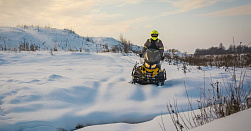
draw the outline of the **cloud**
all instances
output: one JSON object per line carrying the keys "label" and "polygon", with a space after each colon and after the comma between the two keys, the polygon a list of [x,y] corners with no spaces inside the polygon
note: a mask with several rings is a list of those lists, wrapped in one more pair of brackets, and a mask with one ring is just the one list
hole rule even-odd
{"label": "cloud", "polygon": [[251,3],[246,5],[245,5],[232,8],[218,11],[206,14],[201,14],[198,16],[204,16],[215,17],[230,16],[246,15],[251,15]]}
{"label": "cloud", "polygon": [[146,18],[142,17],[138,18],[123,19],[122,14],[116,12],[108,13],[101,9],[105,6],[114,6],[130,4],[135,4],[139,3],[144,0],[109,0],[105,1],[101,0],[66,0],[45,0],[41,1],[27,0],[0,0],[0,25],[5,24],[5,25],[14,26],[18,24],[33,24],[42,26],[49,23],[52,27],[61,28],[72,27],[80,31],[93,32],[112,32],[121,31],[123,32],[129,30],[133,24],[140,22]]}
{"label": "cloud", "polygon": [[89,32],[90,35],[100,36],[104,35],[108,35],[112,33],[121,33],[126,32],[135,28],[133,25],[134,24],[142,22],[147,20],[150,18],[144,17],[138,17],[140,18],[135,18],[127,20],[119,21],[111,21],[108,23],[96,23],[92,24],[89,26],[85,27],[86,31]]}
{"label": "cloud", "polygon": [[146,25],[145,28],[150,28],[154,27],[150,24],[148,25]]}
{"label": "cloud", "polygon": [[36,24],[34,25],[40,24],[49,23],[53,25],[59,25],[62,23],[66,23],[74,18],[83,17],[86,12],[91,8],[95,6],[98,0],[87,0],[83,1],[71,0],[70,2],[66,0],[45,0],[41,1],[25,0],[19,1],[21,0],[1,0],[0,9],[0,24],[5,23],[5,24],[13,26],[19,24],[17,23],[26,24]]}
{"label": "cloud", "polygon": [[171,4],[171,7],[170,7],[168,12],[163,13],[162,15],[168,15],[175,14],[179,13],[186,12],[196,9],[199,9],[200,8],[209,6],[220,1],[223,1],[221,0],[159,0],[162,2],[166,2]]}
{"label": "cloud", "polygon": [[32,19],[37,15],[36,13],[40,11],[43,11],[46,6],[48,5],[47,1],[37,1],[21,0],[23,1],[17,0],[0,0],[0,19],[1,23],[2,21],[6,23],[7,22],[11,22],[9,23],[20,21],[21,23],[22,19],[24,19],[29,20],[27,19]]}
{"label": "cloud", "polygon": [[120,7],[130,4],[138,4],[144,1],[145,0],[114,0],[114,2],[119,2],[121,3],[117,6]]}

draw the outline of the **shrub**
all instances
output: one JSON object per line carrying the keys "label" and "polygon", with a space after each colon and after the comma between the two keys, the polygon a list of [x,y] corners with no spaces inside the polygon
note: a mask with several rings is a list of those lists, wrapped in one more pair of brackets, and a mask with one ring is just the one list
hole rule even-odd
{"label": "shrub", "polygon": [[[197,100],[198,105],[199,113],[195,113],[193,108],[192,103],[187,91],[186,86],[185,87],[189,108],[192,112],[187,115],[183,114],[182,116],[179,110],[184,110],[177,107],[177,100],[174,100],[173,105],[169,102],[167,106],[168,111],[175,126],[177,131],[183,130],[184,128],[189,129],[205,124],[214,120],[215,119],[221,118],[235,113],[244,110],[248,108],[248,101],[251,91],[250,85],[244,86],[245,76],[246,78],[246,71],[243,67],[237,81],[236,73],[236,69],[237,68],[233,67],[232,71],[226,70],[231,74],[232,78],[230,82],[225,82],[224,77],[222,85],[219,81],[213,82],[213,80],[210,84],[212,88],[207,90],[205,87],[205,80],[204,83],[204,87],[200,89],[200,98],[201,99]],[[163,131],[164,123],[161,127]]]}

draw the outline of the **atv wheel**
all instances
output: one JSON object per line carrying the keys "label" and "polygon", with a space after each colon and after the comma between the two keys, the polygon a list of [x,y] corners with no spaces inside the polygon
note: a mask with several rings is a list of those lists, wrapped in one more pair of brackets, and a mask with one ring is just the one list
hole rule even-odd
{"label": "atv wheel", "polygon": [[164,84],[164,82],[157,82],[156,85],[159,86],[163,86]]}
{"label": "atv wheel", "polygon": [[136,80],[134,79],[133,78],[132,84],[136,84]]}

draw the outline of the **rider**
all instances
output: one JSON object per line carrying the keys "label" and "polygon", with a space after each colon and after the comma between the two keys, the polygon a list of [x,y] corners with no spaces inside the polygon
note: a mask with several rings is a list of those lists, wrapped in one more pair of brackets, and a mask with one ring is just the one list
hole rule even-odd
{"label": "rider", "polygon": [[144,54],[144,52],[148,49],[154,49],[159,50],[161,57],[162,59],[163,57],[164,47],[162,41],[159,39],[158,38],[159,33],[155,30],[154,29],[151,33],[151,38],[149,39],[147,39],[146,43],[145,43],[143,48],[142,50],[142,54]]}

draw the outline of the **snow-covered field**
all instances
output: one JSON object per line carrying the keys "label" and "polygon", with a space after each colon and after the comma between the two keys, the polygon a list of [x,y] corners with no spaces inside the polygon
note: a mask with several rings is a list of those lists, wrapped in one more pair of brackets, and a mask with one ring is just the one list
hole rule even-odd
{"label": "snow-covered field", "polygon": [[[164,86],[130,84],[131,76],[131,71],[136,61],[139,61],[139,57],[134,55],[125,56],[121,54],[105,53],[90,53],[54,52],[53,56],[47,51],[39,51],[37,52],[0,52],[0,131],[31,131],[36,130],[40,131],[69,130],[75,129],[76,125],[89,126],[79,130],[145,130],[161,130],[159,125],[161,112],[167,115],[166,103],[177,99],[179,105],[187,106],[187,100],[184,85],[186,85],[189,95],[194,98],[193,103],[199,96],[199,88],[204,86],[204,75],[207,88],[211,88],[209,82],[218,80],[221,81],[223,77],[230,80],[231,75],[223,69],[209,68],[205,68],[205,73],[201,70],[197,70],[196,67],[188,67],[190,72],[184,74],[180,67],[179,71],[176,66],[163,63],[162,68],[165,68],[167,72],[167,80]],[[168,130],[176,130],[168,116],[164,116],[164,121]],[[251,70],[247,69],[247,79],[245,84],[250,85],[251,75]],[[241,72],[237,70],[237,76]]]}

